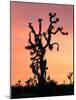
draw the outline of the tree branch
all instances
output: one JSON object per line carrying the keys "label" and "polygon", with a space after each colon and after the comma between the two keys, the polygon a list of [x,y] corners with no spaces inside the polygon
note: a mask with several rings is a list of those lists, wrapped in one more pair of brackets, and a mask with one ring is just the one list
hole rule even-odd
{"label": "tree branch", "polygon": [[58,27],[56,31],[55,32],[51,32],[51,34],[55,34],[54,35],[58,32],[63,30],[63,27]]}
{"label": "tree branch", "polygon": [[43,32],[43,35],[46,41],[48,40],[46,36],[46,34],[47,33]]}
{"label": "tree branch", "polygon": [[52,14],[53,13],[49,13],[49,15],[52,19],[53,18],[56,16],[56,13]]}
{"label": "tree branch", "polygon": [[29,23],[29,27],[32,31],[35,35],[36,33],[32,25],[32,23]]}
{"label": "tree branch", "polygon": [[59,18],[57,18],[53,21],[51,20],[52,23],[55,24],[59,21]]}
{"label": "tree branch", "polygon": [[62,35],[68,35],[68,32],[63,32],[62,29],[63,31],[63,27],[58,27],[56,31],[55,32],[51,32],[51,34],[55,34],[54,35],[58,32],[60,31]]}
{"label": "tree branch", "polygon": [[60,31],[62,35],[68,35],[68,32],[66,32]]}
{"label": "tree branch", "polygon": [[42,19],[40,18],[38,19],[39,25],[39,33],[41,36],[41,32],[42,24],[41,25]]}
{"label": "tree branch", "polygon": [[57,45],[57,51],[59,51],[59,45],[57,42],[51,44],[53,47],[53,45]]}

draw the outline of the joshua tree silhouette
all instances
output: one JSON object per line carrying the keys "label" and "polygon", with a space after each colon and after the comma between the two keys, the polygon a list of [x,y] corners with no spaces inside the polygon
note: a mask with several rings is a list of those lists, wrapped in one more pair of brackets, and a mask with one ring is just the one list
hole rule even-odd
{"label": "joshua tree silhouette", "polygon": [[[63,35],[67,35],[68,33],[69,32],[64,33],[66,32],[63,32],[63,27],[58,27],[54,33],[54,24],[56,24],[59,20],[59,18],[56,18],[56,13],[49,13],[49,23],[50,21],[48,28],[47,27],[47,32],[42,32],[42,19],[40,18],[38,19],[39,27],[39,31],[37,34],[31,22],[29,23],[29,27],[31,30],[29,33],[29,40],[28,38],[29,45],[25,47],[27,49],[31,51],[30,53],[32,57],[31,58],[32,62],[30,66],[30,67],[32,70],[33,74],[37,77],[38,83],[38,84],[43,85],[41,84],[46,84],[46,70],[48,69],[47,64],[47,60],[45,59],[44,58],[46,52],[46,48],[48,48],[52,51],[54,45],[58,46],[57,47],[57,51],[59,51],[59,44],[56,42],[52,43],[51,41],[52,35],[54,35],[59,32]],[[42,38],[44,38],[46,42],[46,43],[45,45],[42,41]],[[32,37],[33,35],[34,40],[33,42]]]}

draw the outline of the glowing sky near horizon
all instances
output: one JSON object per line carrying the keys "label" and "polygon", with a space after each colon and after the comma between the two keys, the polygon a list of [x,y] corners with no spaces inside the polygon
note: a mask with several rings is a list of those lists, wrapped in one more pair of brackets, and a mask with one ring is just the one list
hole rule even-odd
{"label": "glowing sky near horizon", "polygon": [[38,18],[42,18],[43,19],[42,26],[42,31],[46,31],[48,27],[49,23],[49,18],[48,13],[51,12],[55,12],[57,13],[57,17],[61,20],[57,23],[56,27],[58,26],[62,26],[64,27],[64,31],[69,33],[69,35],[68,36],[64,36],[59,33],[56,35],[52,36],[52,42],[58,42],[60,46],[60,48],[59,52],[56,51],[56,47],[54,48],[52,52],[51,51],[47,49],[47,51],[45,57],[47,60],[48,65],[47,76],[50,75],[51,79],[58,81],[58,83],[63,83],[63,81],[64,79],[67,84],[68,82],[67,75],[68,73],[73,71],[73,6],[71,5],[60,5],[46,4],[28,3],[15,2],[11,2],[11,84],[15,84],[17,81],[18,80],[22,80],[22,82],[25,82],[28,78],[33,76],[32,72],[29,66],[31,62],[30,59],[31,55],[30,57],[29,51],[24,49],[24,47],[28,45],[28,37],[30,30],[28,27],[28,23],[31,22],[32,22],[34,27],[35,27],[36,31],[38,31]]}

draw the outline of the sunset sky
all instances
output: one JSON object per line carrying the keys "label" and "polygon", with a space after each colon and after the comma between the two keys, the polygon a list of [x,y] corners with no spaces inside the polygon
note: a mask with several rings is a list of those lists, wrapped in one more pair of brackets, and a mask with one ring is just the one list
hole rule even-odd
{"label": "sunset sky", "polygon": [[58,42],[60,46],[60,50],[57,52],[55,46],[52,52],[51,51],[47,49],[47,51],[45,57],[47,60],[48,69],[47,72],[47,76],[50,75],[51,79],[57,80],[59,84],[64,82],[62,81],[65,80],[67,84],[68,82],[67,75],[68,73],[73,71],[73,6],[69,5],[59,5],[45,4],[27,3],[15,2],[11,2],[11,84],[15,84],[17,81],[18,80],[22,80],[23,84],[28,78],[33,76],[33,74],[29,66],[31,62],[30,59],[31,56],[30,55],[28,50],[24,47],[28,45],[28,39],[30,30],[27,23],[32,22],[34,27],[37,33],[38,31],[38,18],[42,18],[43,19],[42,24],[42,31],[46,31],[48,27],[49,23],[49,18],[48,13],[51,12],[55,12],[57,13],[57,17],[61,20],[57,23],[56,27],[59,26],[63,26],[64,30],[64,31],[70,33],[66,36],[63,36],[63,35],[59,33],[55,35],[52,36],[52,42]]}

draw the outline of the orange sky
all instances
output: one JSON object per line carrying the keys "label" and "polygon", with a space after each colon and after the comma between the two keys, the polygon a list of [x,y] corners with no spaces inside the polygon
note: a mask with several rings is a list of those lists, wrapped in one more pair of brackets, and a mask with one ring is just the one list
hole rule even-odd
{"label": "orange sky", "polygon": [[17,81],[18,80],[22,80],[24,83],[30,76],[32,77],[33,75],[31,70],[29,66],[31,62],[30,59],[31,55],[30,57],[29,51],[24,49],[25,45],[26,47],[28,43],[28,37],[30,29],[28,27],[28,22],[32,22],[37,32],[38,30],[38,21],[37,21],[39,17],[43,19],[42,26],[43,24],[42,29],[43,27],[42,31],[46,31],[47,27],[48,29],[49,22],[49,18],[48,13],[51,12],[56,12],[57,14],[57,18],[58,16],[60,20],[61,21],[57,23],[56,27],[59,26],[63,26],[65,31],[68,31],[69,33],[69,35],[68,36],[64,36],[59,33],[56,35],[52,36],[52,41],[55,42],[57,41],[59,43],[60,47],[59,53],[58,51],[57,53],[56,49],[55,47],[51,53],[51,51],[47,49],[47,54],[46,52],[45,58],[47,58],[48,66],[47,75],[50,75],[51,79],[58,81],[58,83],[62,83],[64,79],[65,80],[67,84],[67,81],[68,83],[67,76],[68,73],[73,71],[73,6],[55,5],[45,4],[41,4],[25,3],[15,2],[11,2],[11,84],[15,84]]}

